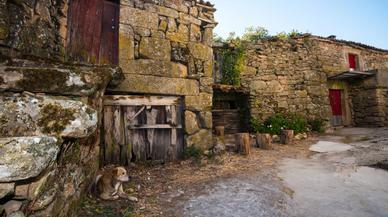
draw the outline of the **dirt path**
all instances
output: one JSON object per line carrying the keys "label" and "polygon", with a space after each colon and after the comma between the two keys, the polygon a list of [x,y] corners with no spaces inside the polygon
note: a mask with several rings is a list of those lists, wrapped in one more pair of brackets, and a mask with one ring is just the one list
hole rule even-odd
{"label": "dirt path", "polygon": [[[310,139],[297,142],[292,145],[275,145],[275,149],[270,151],[254,149],[252,155],[248,157],[232,154],[227,154],[221,157],[218,156],[212,159],[192,160],[157,166],[137,166],[131,169],[132,181],[127,187],[126,191],[139,198],[139,202],[135,204],[125,201],[110,203],[102,202],[87,198],[83,202],[79,216],[106,216],[110,217],[121,216],[146,217],[163,216],[176,217],[187,216],[226,216],[227,212],[242,210],[246,210],[250,213],[262,212],[266,216],[279,216],[287,199],[292,195],[292,190],[283,186],[280,178],[276,176],[276,166],[283,158],[305,158],[311,153],[307,148],[317,140],[310,138]],[[262,211],[262,207],[268,207],[273,206],[272,210]],[[245,216],[242,212],[240,216]]]}
{"label": "dirt path", "polygon": [[[386,205],[388,201],[388,171],[367,167],[388,160],[388,129],[345,129],[337,131],[335,135],[322,136],[318,138],[311,137],[307,140],[300,141],[288,146],[275,145],[275,150],[267,151],[255,149],[250,157],[228,154],[224,156],[199,162],[193,161],[185,161],[178,163],[159,166],[137,166],[132,170],[133,180],[126,190],[140,199],[139,203],[133,204],[123,201],[113,203],[94,203],[89,200],[82,216],[121,216],[151,217],[155,216],[182,217],[227,217],[288,216],[352,216],[369,217],[375,216],[388,217],[388,211]],[[88,211],[95,209],[96,205],[100,208],[100,215],[93,213],[85,215]],[[105,208],[108,207],[108,215]]]}

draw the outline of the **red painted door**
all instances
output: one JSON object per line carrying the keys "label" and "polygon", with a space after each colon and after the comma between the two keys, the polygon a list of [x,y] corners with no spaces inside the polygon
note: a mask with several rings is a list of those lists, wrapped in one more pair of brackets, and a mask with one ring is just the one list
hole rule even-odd
{"label": "red painted door", "polygon": [[341,96],[341,90],[330,90],[330,102],[332,110],[333,117],[334,116],[342,116],[342,110],[341,101],[342,103]]}
{"label": "red painted door", "polygon": [[71,0],[70,2],[68,18],[68,37],[66,53],[67,60],[72,61],[86,62],[100,64],[118,64],[118,34],[119,4],[102,0]]}
{"label": "red painted door", "polygon": [[350,54],[348,55],[349,61],[349,68],[352,69],[356,69],[357,64],[356,61],[356,55],[352,54]]}
{"label": "red painted door", "polygon": [[119,31],[118,33],[119,25],[119,6],[117,3],[106,1],[104,1],[103,8],[102,30],[100,48],[100,57],[99,59],[101,64],[118,64],[118,43]]}

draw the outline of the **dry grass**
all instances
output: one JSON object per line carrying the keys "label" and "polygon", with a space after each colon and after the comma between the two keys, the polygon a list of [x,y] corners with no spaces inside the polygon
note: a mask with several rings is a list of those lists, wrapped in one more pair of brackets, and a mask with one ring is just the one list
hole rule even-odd
{"label": "dry grass", "polygon": [[[130,170],[133,180],[126,186],[126,191],[139,198],[138,204],[132,204],[134,208],[131,216],[138,217],[151,217],[162,216],[166,209],[166,204],[163,200],[163,194],[172,189],[182,189],[187,190],[201,183],[206,183],[210,181],[243,173],[247,174],[251,171],[260,171],[264,169],[270,169],[275,172],[276,165],[282,158],[293,158],[306,157],[310,155],[309,146],[316,141],[311,139],[296,142],[291,145],[275,145],[274,150],[262,150],[254,148],[250,156],[243,156],[232,153],[228,153],[222,156],[217,156],[211,159],[205,158],[201,160],[199,165],[197,160],[191,160],[156,166],[138,165]],[[123,207],[123,204],[128,204],[128,201],[117,201],[117,207]],[[100,206],[104,206],[103,202],[97,204]],[[84,211],[82,216],[87,216]]]}

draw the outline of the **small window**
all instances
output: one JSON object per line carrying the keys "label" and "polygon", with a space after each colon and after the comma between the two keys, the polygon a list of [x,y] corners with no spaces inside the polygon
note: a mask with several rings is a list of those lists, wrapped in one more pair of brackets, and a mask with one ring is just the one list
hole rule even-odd
{"label": "small window", "polygon": [[354,54],[350,54],[349,52],[348,56],[349,66],[350,70],[354,70],[358,69],[358,56]]}

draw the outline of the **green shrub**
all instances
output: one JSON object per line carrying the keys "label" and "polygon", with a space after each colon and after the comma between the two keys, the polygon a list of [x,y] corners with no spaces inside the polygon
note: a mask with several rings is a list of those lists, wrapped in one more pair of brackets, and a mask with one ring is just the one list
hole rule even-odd
{"label": "green shrub", "polygon": [[269,31],[263,27],[254,27],[252,26],[247,28],[246,29],[244,33],[241,38],[243,39],[241,40],[253,42],[256,41],[263,39],[270,38]]}
{"label": "green shrub", "polygon": [[308,131],[307,130],[308,123],[307,120],[303,116],[296,114],[292,113],[286,114],[280,113],[276,113],[263,122],[262,122],[257,119],[252,119],[251,122],[251,126],[254,132],[263,133],[268,133],[274,135],[279,135],[281,131],[281,130],[285,129],[294,130],[295,135],[296,134]]}
{"label": "green shrub", "polygon": [[185,160],[192,158],[196,159],[200,159],[202,155],[202,151],[200,149],[193,146],[185,148],[184,153],[184,159],[187,159]]}
{"label": "green shrub", "polygon": [[288,129],[294,130],[294,133],[297,134],[302,133],[307,131],[308,121],[303,116],[296,114],[289,114],[287,128]]}
{"label": "green shrub", "polygon": [[319,133],[323,133],[325,130],[325,121],[322,119],[314,119],[309,122],[310,127],[311,125],[311,130]]}

